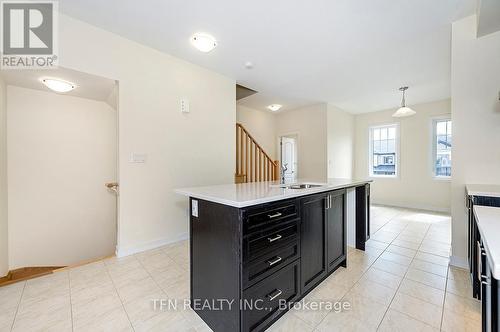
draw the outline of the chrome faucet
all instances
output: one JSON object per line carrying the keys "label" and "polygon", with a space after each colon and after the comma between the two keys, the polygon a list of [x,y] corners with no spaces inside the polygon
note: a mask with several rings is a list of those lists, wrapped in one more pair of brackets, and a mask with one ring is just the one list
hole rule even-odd
{"label": "chrome faucet", "polygon": [[285,184],[285,173],[288,169],[287,165],[289,164],[283,164],[280,168],[280,184]]}

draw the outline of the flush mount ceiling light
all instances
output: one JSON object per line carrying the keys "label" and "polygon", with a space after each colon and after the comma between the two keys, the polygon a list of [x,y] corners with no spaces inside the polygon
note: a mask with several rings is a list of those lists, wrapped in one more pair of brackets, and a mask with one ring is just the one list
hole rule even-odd
{"label": "flush mount ceiling light", "polygon": [[191,41],[192,45],[200,51],[206,53],[207,53],[211,51],[217,46],[217,42],[215,38],[207,33],[203,33],[199,32],[201,33],[196,33],[191,37]]}
{"label": "flush mount ceiling light", "polygon": [[277,111],[282,108],[282,105],[278,104],[272,104],[266,107],[268,108],[268,109],[274,112],[275,111]]}
{"label": "flush mount ceiling light", "polygon": [[70,82],[58,79],[48,78],[46,78],[41,80],[42,83],[50,89],[56,92],[63,93],[68,92],[76,88],[76,85]]}
{"label": "flush mount ceiling light", "polygon": [[416,114],[416,112],[410,108],[406,106],[405,95],[406,90],[408,90],[408,87],[402,87],[398,89],[400,90],[398,91],[402,91],[402,98],[401,107],[391,116],[396,117],[407,117]]}

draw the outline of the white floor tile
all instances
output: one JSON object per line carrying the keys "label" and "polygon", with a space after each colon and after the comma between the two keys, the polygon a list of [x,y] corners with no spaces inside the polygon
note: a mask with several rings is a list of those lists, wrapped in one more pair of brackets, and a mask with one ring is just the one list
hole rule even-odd
{"label": "white floor tile", "polygon": [[[375,331],[437,331],[442,323],[442,331],[480,331],[480,302],[470,298],[471,291],[468,271],[452,268],[448,270],[451,221],[450,216],[383,206],[372,206],[372,237],[367,243],[365,252],[349,247],[348,267],[339,269],[307,296],[306,300],[348,301],[353,308],[339,313],[328,310],[309,312],[293,309],[271,327],[270,331]],[[154,310],[152,300],[156,298],[171,298],[184,299],[189,297],[189,241],[177,243],[123,258],[110,258],[18,284],[0,288],[0,330],[31,331],[39,330],[74,331],[175,331],[211,332],[208,327],[193,310],[166,311]]]}

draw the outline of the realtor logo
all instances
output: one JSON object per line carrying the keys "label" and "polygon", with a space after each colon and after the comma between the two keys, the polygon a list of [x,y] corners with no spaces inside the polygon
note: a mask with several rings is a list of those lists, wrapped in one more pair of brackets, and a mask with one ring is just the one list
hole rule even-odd
{"label": "realtor logo", "polygon": [[2,21],[1,42],[1,63],[2,69],[33,69],[54,68],[57,64],[56,46],[57,18],[57,2],[53,1],[1,1],[1,17]]}

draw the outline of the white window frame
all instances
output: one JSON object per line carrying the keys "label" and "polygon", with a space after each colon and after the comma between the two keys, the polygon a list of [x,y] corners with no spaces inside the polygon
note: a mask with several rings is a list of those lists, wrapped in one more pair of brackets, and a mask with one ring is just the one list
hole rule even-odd
{"label": "white window frame", "polygon": [[[368,144],[369,148],[368,150],[369,154],[368,159],[369,159],[368,166],[368,173],[370,178],[379,178],[394,179],[398,179],[400,175],[400,127],[399,123],[386,123],[388,124],[375,125],[369,127]],[[383,175],[373,174],[373,143],[372,145],[373,137],[373,133],[374,129],[386,128],[389,127],[396,127],[395,150],[395,154],[396,152],[394,163],[395,161],[395,175]]]}
{"label": "white window frame", "polygon": [[[435,166],[437,154],[437,146],[436,142],[437,130],[436,126],[437,122],[448,121],[452,121],[451,115],[444,115],[431,118],[431,156],[430,160],[431,162],[430,167],[432,176],[434,180],[445,181],[451,181],[451,176],[440,176],[436,175],[436,170]],[[453,173],[453,163],[451,167]],[[452,141],[453,139],[453,130],[452,132]],[[453,154],[453,147],[452,149],[452,156]],[[453,128],[453,122],[452,125]]]}

